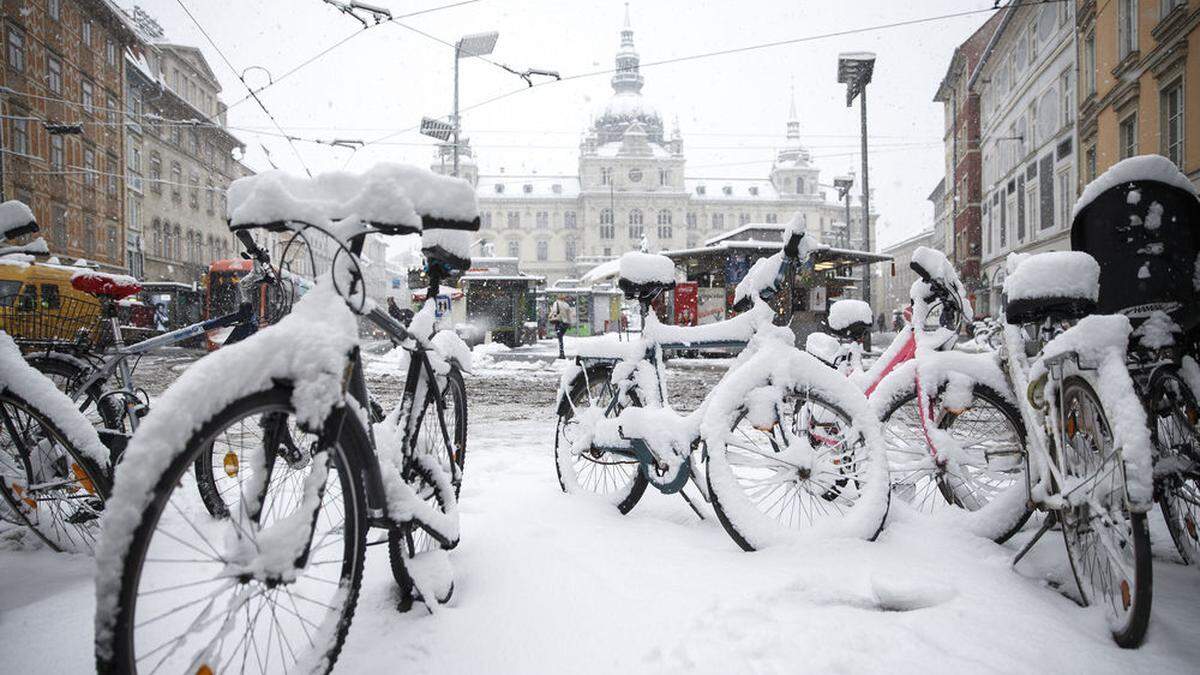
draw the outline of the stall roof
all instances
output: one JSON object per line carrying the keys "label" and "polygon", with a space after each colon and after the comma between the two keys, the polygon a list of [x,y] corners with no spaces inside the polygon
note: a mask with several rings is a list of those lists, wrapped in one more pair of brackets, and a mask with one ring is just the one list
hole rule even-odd
{"label": "stall roof", "polygon": [[[723,241],[711,246],[665,251],[661,254],[674,259],[711,255],[720,255],[732,252],[753,252],[774,253],[782,248],[782,242],[744,240],[746,241]],[[892,255],[829,247],[814,249],[812,253],[814,259],[819,262],[834,260],[844,260],[847,265],[889,261],[893,259]]]}
{"label": "stall roof", "polygon": [[465,282],[476,281],[531,281],[535,283],[544,283],[545,277],[541,276],[522,274],[513,275],[493,274],[472,274],[462,276],[460,280]]}

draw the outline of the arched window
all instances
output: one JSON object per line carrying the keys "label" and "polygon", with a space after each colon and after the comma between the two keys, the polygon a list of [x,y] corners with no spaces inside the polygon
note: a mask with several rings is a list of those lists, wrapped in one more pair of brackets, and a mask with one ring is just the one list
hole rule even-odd
{"label": "arched window", "polygon": [[613,211],[608,208],[603,208],[600,212],[600,225],[608,225],[613,224]]}
{"label": "arched window", "polygon": [[637,240],[641,239],[644,233],[643,220],[643,216],[641,210],[637,208],[630,210],[628,217],[628,235],[631,240]]}
{"label": "arched window", "polygon": [[540,240],[536,242],[536,257],[538,261],[548,261],[548,242],[545,240]]}
{"label": "arched window", "polygon": [[717,213],[711,215],[711,225],[712,229],[724,228],[724,214]]}
{"label": "arched window", "polygon": [[803,194],[805,190],[804,189],[804,181],[803,177],[796,177],[796,192],[799,194]]}
{"label": "arched window", "polygon": [[536,227],[540,229],[547,229],[549,226],[549,214],[545,211],[540,211],[536,213],[535,219]]}
{"label": "arched window", "polygon": [[568,229],[576,229],[576,211],[566,211],[563,216],[564,222],[564,227]]}
{"label": "arched window", "polygon": [[672,216],[670,211],[666,209],[658,211],[657,220],[657,224],[661,226],[662,225],[672,225]]}
{"label": "arched window", "polygon": [[160,257],[166,258],[170,258],[173,252],[172,243],[172,226],[168,223],[164,223],[162,232],[161,245],[157,252]]}
{"label": "arched window", "polygon": [[610,185],[612,182],[612,178],[613,172],[612,168],[605,167],[601,169],[600,175],[601,179],[601,185]]}
{"label": "arched window", "polygon": [[174,227],[174,242],[173,257],[177,260],[182,260],[182,252],[183,248],[182,243],[182,229],[180,225],[176,224]]}
{"label": "arched window", "polygon": [[158,218],[154,218],[152,222],[152,230],[151,251],[154,256],[162,256],[162,224]]}
{"label": "arched window", "polygon": [[568,237],[565,243],[565,258],[569,261],[574,261],[577,255],[577,241],[572,237]]}
{"label": "arched window", "polygon": [[507,242],[507,249],[508,257],[512,257],[515,258],[519,257],[520,251],[520,245],[519,241],[515,240],[511,240]]}

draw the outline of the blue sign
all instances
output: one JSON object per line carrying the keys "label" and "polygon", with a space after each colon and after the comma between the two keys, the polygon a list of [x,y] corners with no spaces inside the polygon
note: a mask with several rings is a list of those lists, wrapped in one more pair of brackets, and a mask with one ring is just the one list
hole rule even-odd
{"label": "blue sign", "polygon": [[440,319],[451,311],[451,300],[449,295],[442,294],[435,297],[435,317]]}

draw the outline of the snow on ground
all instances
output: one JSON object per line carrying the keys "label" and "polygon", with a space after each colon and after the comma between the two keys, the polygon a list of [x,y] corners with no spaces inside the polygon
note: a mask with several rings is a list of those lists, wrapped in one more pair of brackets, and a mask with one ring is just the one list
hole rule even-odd
{"label": "snow on ground", "polygon": [[[1110,641],[1101,612],[1080,608],[1053,587],[1069,575],[1060,534],[1051,531],[1014,572],[1008,561],[1028,532],[1004,548],[968,535],[934,528],[897,506],[879,542],[831,541],[818,546],[743,553],[713,520],[702,521],[678,498],[649,493],[630,515],[559,491],[552,458],[554,389],[562,361],[538,359],[538,369],[514,370],[502,360],[468,378],[471,426],[461,507],[463,543],[451,553],[457,576],[454,601],[438,614],[396,612],[385,547],[369,547],[362,597],[335,673],[757,672],[1097,672],[1193,672],[1200,659],[1200,570],[1178,565],[1156,510],[1151,515],[1155,549],[1154,614],[1146,646],[1135,651],[1122,651]],[[7,672],[84,672],[91,671],[92,561],[35,548],[16,535],[0,535],[0,647]],[[672,392],[689,405],[720,373],[720,365],[684,359],[673,361]],[[378,372],[370,379],[377,394],[389,404],[401,388]],[[547,342],[525,351],[549,351]]]}

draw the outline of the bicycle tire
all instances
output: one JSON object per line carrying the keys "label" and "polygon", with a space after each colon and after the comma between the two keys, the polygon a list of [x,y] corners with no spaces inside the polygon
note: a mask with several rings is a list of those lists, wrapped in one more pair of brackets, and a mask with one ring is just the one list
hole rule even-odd
{"label": "bicycle tire", "polygon": [[[923,495],[913,494],[918,503],[905,499],[920,512],[932,513],[954,508],[974,512],[971,530],[998,543],[1004,543],[1023,528],[1033,512],[1027,498],[1027,484],[1023,470],[978,508],[970,509],[966,503],[979,504],[980,491],[992,486],[984,486],[963,494],[955,486],[968,484],[970,477],[961,477],[956,481],[947,477],[944,468],[930,468],[929,484]],[[899,479],[912,479],[918,471],[893,468],[905,458],[896,459],[903,452],[902,445],[915,444],[921,454],[928,454],[927,441],[919,430],[915,383],[895,393],[881,418],[884,438],[887,443],[894,487]],[[1023,464],[1026,433],[1019,410],[991,386],[976,382],[972,386],[972,402],[983,401],[1001,417],[1019,444]],[[939,429],[951,432],[967,411],[957,412],[947,411],[938,422]],[[970,410],[973,415],[980,409],[975,403]],[[904,500],[905,490],[895,491]]]}
{"label": "bicycle tire", "polygon": [[1156,449],[1155,495],[1172,541],[1184,564],[1200,563],[1200,476],[1197,471],[1200,461],[1200,408],[1194,394],[1174,369],[1158,369],[1151,378],[1148,389],[1148,419]]}
{"label": "bicycle tire", "polygon": [[[182,451],[168,465],[155,482],[148,506],[142,511],[130,544],[122,553],[114,616],[97,615],[96,652],[97,670],[102,673],[138,673],[136,634],[138,599],[156,591],[138,594],[147,562],[164,563],[171,560],[147,560],[147,554],[155,544],[154,535],[173,494],[193,494],[180,483],[192,467],[196,457],[218,434],[254,414],[293,414],[290,388],[281,386],[245,396],[229,404],[194,431]],[[338,524],[330,523],[330,532],[340,532],[343,555],[337,577],[329,602],[339,606],[322,605],[331,611],[313,628],[316,640],[305,630],[312,648],[302,661],[298,660],[286,669],[328,673],[336,663],[355,611],[362,579],[367,525],[366,501],[361,476],[366,472],[360,461],[369,448],[358,447],[357,436],[345,428],[336,429],[333,422],[327,422],[319,436],[324,439],[337,435],[327,443],[330,477],[339,485],[344,521]],[[220,672],[220,664],[208,665],[212,652],[201,650],[193,655],[190,669],[197,672]],[[290,588],[285,579],[272,587],[267,581],[256,581],[244,572],[231,580],[234,586],[248,586],[254,582],[267,590]],[[226,621],[236,618],[242,608],[258,596],[248,595],[246,600],[226,613]],[[314,558],[327,545],[320,540],[314,549],[310,538],[306,545],[307,554]],[[183,518],[185,510],[206,516],[201,505],[183,507],[174,504]],[[198,629],[200,618],[186,624],[185,636]],[[177,544],[162,536],[160,543],[168,550]],[[300,611],[292,592],[285,589],[298,616]],[[229,573],[218,570],[218,580],[230,581]],[[143,620],[143,624],[160,620],[161,616]],[[319,515],[315,510],[312,523],[319,524]],[[309,567],[322,565],[309,558]],[[346,415],[340,418],[343,424],[353,416]],[[256,624],[262,605],[252,619]],[[200,551],[201,540],[191,550]],[[235,649],[247,642],[245,635]],[[210,597],[210,593],[202,592],[201,599]],[[250,619],[250,610],[247,606],[245,618]],[[266,501],[271,495],[267,492],[261,498]],[[296,589],[295,594],[309,601]]]}
{"label": "bicycle tire", "polygon": [[[581,457],[576,461],[572,461],[568,436],[569,425],[580,407],[594,407],[597,398],[588,394],[599,384],[603,396],[617,395],[611,384],[612,368],[607,365],[592,365],[583,370],[570,385],[568,399],[559,406],[555,437],[555,464],[560,487],[566,494],[587,494],[601,497],[613,504],[621,514],[628,514],[642,497],[649,483],[639,463],[625,458],[611,462],[602,461],[607,453],[588,452],[590,459]],[[580,480],[580,465],[587,474],[602,473],[594,480]],[[639,406],[640,402],[634,390],[628,393],[632,405]],[[591,487],[612,486],[612,491],[602,492]],[[618,402],[612,413],[618,415],[622,407]],[[614,469],[598,468],[603,466],[618,467]]]}
{"label": "bicycle tire", "polygon": [[[773,352],[761,353],[745,364],[748,375],[729,374],[710,395],[707,417],[702,427],[707,459],[707,482],[713,507],[725,531],[744,551],[753,551],[815,533],[875,540],[884,527],[891,502],[885,451],[865,398],[850,382],[809,354],[793,350],[785,359]],[[781,376],[783,385],[773,384]]]}
{"label": "bicycle tire", "polygon": [[[0,442],[0,492],[9,520],[27,527],[52,550],[63,552],[92,553],[97,540],[100,515],[109,496],[111,485],[104,471],[91,459],[76,449],[55,422],[13,392],[0,390],[0,438],[9,442]],[[17,415],[23,415],[38,427],[37,457],[32,457],[26,443],[18,443]],[[65,482],[61,489],[45,489],[45,497],[36,497],[29,486],[47,484],[52,477]]]}
{"label": "bicycle tire", "polygon": [[[1127,536],[1105,520],[1112,512],[1100,517],[1092,513],[1092,498],[1081,506],[1059,512],[1064,542],[1073,576],[1085,605],[1099,604],[1104,596],[1112,638],[1122,649],[1141,646],[1148,628],[1152,602],[1152,567],[1149,531],[1146,513],[1130,513],[1126,508],[1125,467],[1116,465],[1111,471],[1102,473],[1088,464],[1088,458],[1098,454],[1101,458],[1114,456],[1119,463],[1122,456],[1096,447],[1095,436],[1105,437],[1112,444],[1112,433],[1102,401],[1088,382],[1079,376],[1071,375],[1063,379],[1055,405],[1062,411],[1060,452],[1063,464],[1059,468],[1065,478],[1088,478],[1082,484],[1100,485],[1106,476],[1112,476],[1107,495],[1119,495],[1121,516],[1127,516],[1129,528]],[[1113,564],[1108,560],[1113,551],[1129,552],[1133,565],[1123,564],[1122,568],[1133,569],[1133,584],[1123,577],[1114,587]],[[1122,537],[1115,543],[1099,543],[1092,548],[1106,554],[1090,556],[1084,548],[1088,535]],[[1119,601],[1125,614],[1124,619],[1117,613],[1114,601]],[[1085,402],[1091,409],[1091,415],[1080,409]],[[1090,436],[1081,433],[1085,427],[1093,427]],[[1097,569],[1106,563],[1107,570]],[[1072,404],[1087,398],[1078,406]],[[1103,527],[1096,527],[1097,518]]]}
{"label": "bicycle tire", "polygon": [[[407,561],[418,555],[444,546],[418,523],[405,521],[388,529],[388,552],[390,569],[399,588],[398,609],[403,612],[411,609],[414,601],[425,601],[416,590],[416,584],[410,573]],[[454,464],[452,477],[455,500],[460,495],[462,471],[465,464],[467,432],[467,401],[465,384],[458,368],[452,368],[447,376],[446,385],[441,394],[453,398],[452,406],[443,418],[447,425],[453,424],[453,431],[445,430],[456,447],[447,449],[448,461]],[[430,397],[423,412],[416,420],[416,429],[410,432],[411,441],[408,447],[414,451],[434,455],[443,468],[448,468],[441,460],[441,451],[434,446],[445,443],[441,439],[442,425],[439,420],[436,433],[427,426],[428,413],[432,410],[432,397]],[[446,505],[434,477],[415,464],[410,470],[417,494],[428,493],[438,510],[445,511]],[[447,591],[433,599],[440,604],[448,602],[453,592],[452,580]],[[429,434],[423,438],[430,443],[422,448],[422,428]]]}

